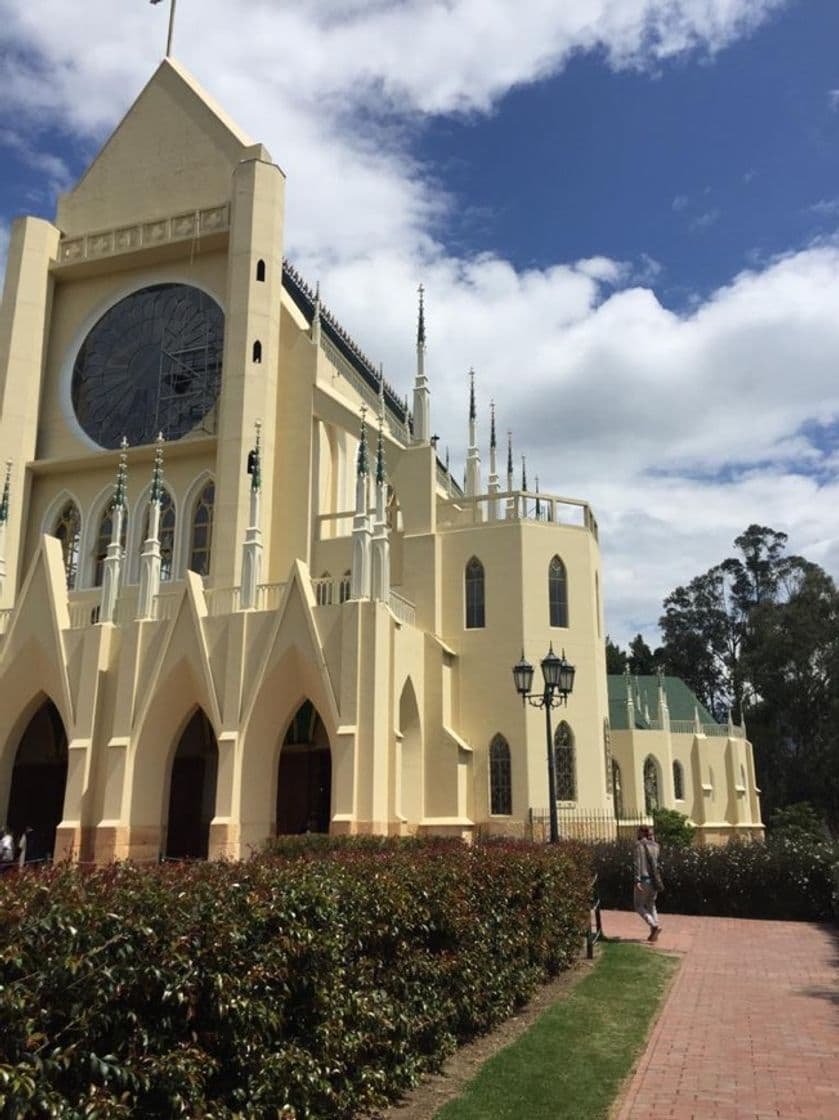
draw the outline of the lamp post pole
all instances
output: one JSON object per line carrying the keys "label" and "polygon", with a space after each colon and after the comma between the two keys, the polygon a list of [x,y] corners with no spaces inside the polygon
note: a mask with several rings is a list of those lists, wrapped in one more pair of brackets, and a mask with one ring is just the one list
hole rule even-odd
{"label": "lamp post pole", "polygon": [[545,709],[549,799],[550,843],[556,843],[559,838],[557,806],[556,768],[551,719],[551,709],[567,704],[567,698],[573,689],[576,668],[566,660],[564,650],[560,659],[554,652],[551,644],[549,651],[540,663],[544,682],[543,692],[531,692],[535,668],[523,655],[520,660],[512,669],[516,690],[522,698],[522,705],[526,702]]}
{"label": "lamp post pole", "polygon": [[555,751],[553,747],[552,723],[551,718],[552,698],[546,685],[543,697],[543,703],[545,711],[549,798],[550,842],[555,843],[559,840],[558,825]]}

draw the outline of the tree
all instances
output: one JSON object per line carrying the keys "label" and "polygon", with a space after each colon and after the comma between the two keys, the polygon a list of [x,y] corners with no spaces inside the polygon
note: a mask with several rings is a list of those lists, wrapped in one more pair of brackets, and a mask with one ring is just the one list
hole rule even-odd
{"label": "tree", "polygon": [[742,555],[728,558],[694,579],[685,587],[677,587],[665,600],[660,625],[664,638],[663,655],[670,671],[683,678],[717,719],[724,719],[730,709],[738,722],[752,693],[742,665],[753,613],[758,607],[783,601],[799,586],[810,565],[799,556],[784,556],[787,535],[767,527],[753,524],[733,542]]}
{"label": "tree", "polygon": [[663,655],[670,671],[683,678],[718,719],[725,719],[729,709],[738,723],[747,710],[765,816],[790,802],[811,801],[835,831],[839,831],[839,620],[839,595],[831,578],[821,568],[798,556],[786,556],[787,535],[764,526],[752,525],[733,542],[739,553],[675,590],[665,599],[661,626],[664,638]]}
{"label": "tree", "polygon": [[650,649],[640,633],[630,642],[628,664],[631,673],[635,675],[654,675],[658,666],[657,655]]}
{"label": "tree", "polygon": [[610,636],[607,635],[606,642],[606,670],[608,675],[622,675],[625,671],[627,664],[627,653],[611,640]]}

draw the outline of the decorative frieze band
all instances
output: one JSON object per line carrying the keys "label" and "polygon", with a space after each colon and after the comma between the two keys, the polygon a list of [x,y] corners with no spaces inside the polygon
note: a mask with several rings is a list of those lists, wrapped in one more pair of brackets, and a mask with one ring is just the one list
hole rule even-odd
{"label": "decorative frieze band", "polygon": [[144,248],[198,237],[224,231],[229,228],[229,205],[226,203],[220,206],[182,213],[162,219],[95,233],[80,237],[62,239],[59,248],[59,264],[68,264],[111,256]]}

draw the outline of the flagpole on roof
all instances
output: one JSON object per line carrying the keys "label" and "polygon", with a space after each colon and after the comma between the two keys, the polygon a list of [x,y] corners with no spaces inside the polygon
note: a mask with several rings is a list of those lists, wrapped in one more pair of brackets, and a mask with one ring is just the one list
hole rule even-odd
{"label": "flagpole on roof", "polygon": [[[170,7],[168,33],[167,39],[166,56],[167,58],[171,56],[172,52],[174,25],[176,5],[177,0],[170,0]],[[150,3],[155,4],[160,3],[162,0],[150,0]]]}

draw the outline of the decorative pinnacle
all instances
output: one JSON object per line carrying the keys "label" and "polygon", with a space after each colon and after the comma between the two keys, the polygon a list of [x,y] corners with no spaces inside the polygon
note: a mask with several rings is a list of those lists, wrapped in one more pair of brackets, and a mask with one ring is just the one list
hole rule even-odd
{"label": "decorative pinnacle", "polygon": [[120,444],[121,452],[118,465],[113,508],[125,510],[127,506],[127,451],[128,443],[127,439],[124,435]]}
{"label": "decorative pinnacle", "polygon": [[5,477],[2,495],[2,499],[0,499],[0,524],[6,525],[8,518],[10,487],[10,476],[12,463],[12,459],[7,459]]}
{"label": "decorative pinnacle", "polygon": [[424,347],[426,342],[425,322],[424,313],[424,288],[421,283],[418,288],[419,298],[418,328],[417,331],[417,343],[418,347]]}
{"label": "decorative pinnacle", "polygon": [[362,404],[360,409],[361,413],[361,424],[360,437],[357,460],[357,476],[369,475],[369,471],[368,454],[366,432],[366,405]]}
{"label": "decorative pinnacle", "polygon": [[521,487],[522,491],[527,491],[526,462],[526,456],[522,455],[521,459],[522,465],[522,472]]}
{"label": "decorative pinnacle", "polygon": [[152,485],[149,498],[149,504],[161,504],[163,495],[163,486],[162,482],[163,474],[163,449],[164,439],[162,432],[158,434],[154,459]]}
{"label": "decorative pinnacle", "polygon": [[380,362],[379,371],[378,396],[378,404],[380,423],[383,423],[385,415],[385,402],[383,364]]}
{"label": "decorative pinnacle", "polygon": [[469,417],[470,420],[475,420],[476,418],[475,393],[474,388],[475,370],[471,367],[469,372],[470,382],[470,394]]}
{"label": "decorative pinnacle", "polygon": [[512,477],[513,473],[512,434],[512,432],[508,428],[508,445],[507,468],[507,472],[508,476]]}
{"label": "decorative pinnacle", "polygon": [[450,475],[450,450],[447,445],[445,452],[445,465],[446,473]]}
{"label": "decorative pinnacle", "polygon": [[490,448],[495,449],[497,445],[496,438],[495,411],[495,407],[494,400],[491,400],[490,405],[491,417],[490,440]]}
{"label": "decorative pinnacle", "polygon": [[536,514],[537,518],[541,515],[541,505],[539,493],[539,477],[537,474],[535,477],[535,484],[536,502],[535,506]]}
{"label": "decorative pinnacle", "polygon": [[255,445],[251,454],[249,466],[251,477],[251,491],[257,491],[261,489],[261,428],[262,424],[261,420],[255,420]]}
{"label": "decorative pinnacle", "polygon": [[376,473],[375,477],[377,485],[383,485],[385,481],[384,459],[383,436],[383,416],[380,415],[377,440]]}

